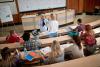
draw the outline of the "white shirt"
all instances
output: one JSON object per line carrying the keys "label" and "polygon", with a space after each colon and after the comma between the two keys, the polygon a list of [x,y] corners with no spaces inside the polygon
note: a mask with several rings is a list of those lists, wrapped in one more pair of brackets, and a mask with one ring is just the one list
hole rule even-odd
{"label": "white shirt", "polygon": [[48,29],[49,28],[45,25],[40,29],[42,33],[43,32],[46,32]]}
{"label": "white shirt", "polygon": [[58,31],[59,26],[58,21],[54,20],[50,20],[48,23],[48,29],[49,33],[54,33]]}

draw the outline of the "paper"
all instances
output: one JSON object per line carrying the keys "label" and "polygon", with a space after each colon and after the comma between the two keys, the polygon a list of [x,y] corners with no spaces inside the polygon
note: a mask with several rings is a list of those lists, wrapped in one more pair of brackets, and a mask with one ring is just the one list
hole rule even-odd
{"label": "paper", "polygon": [[51,52],[51,48],[50,47],[46,47],[39,50],[45,55],[50,52]]}

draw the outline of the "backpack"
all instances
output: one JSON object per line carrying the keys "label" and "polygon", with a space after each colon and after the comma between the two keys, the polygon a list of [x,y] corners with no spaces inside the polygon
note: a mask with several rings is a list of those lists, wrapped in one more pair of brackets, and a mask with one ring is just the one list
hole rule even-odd
{"label": "backpack", "polygon": [[84,40],[86,45],[92,46],[96,44],[96,40],[95,37],[89,34],[86,34],[85,39],[86,40]]}

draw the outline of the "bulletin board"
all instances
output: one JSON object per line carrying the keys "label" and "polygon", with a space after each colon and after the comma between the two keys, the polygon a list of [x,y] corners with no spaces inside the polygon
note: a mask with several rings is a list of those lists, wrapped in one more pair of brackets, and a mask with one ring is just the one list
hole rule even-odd
{"label": "bulletin board", "polygon": [[54,8],[65,7],[66,5],[66,0],[18,0],[19,11],[22,12],[35,10],[48,9]]}
{"label": "bulletin board", "polygon": [[13,21],[12,12],[11,14],[10,6],[6,5],[4,6],[0,6],[0,18],[2,23],[7,23],[5,22]]}

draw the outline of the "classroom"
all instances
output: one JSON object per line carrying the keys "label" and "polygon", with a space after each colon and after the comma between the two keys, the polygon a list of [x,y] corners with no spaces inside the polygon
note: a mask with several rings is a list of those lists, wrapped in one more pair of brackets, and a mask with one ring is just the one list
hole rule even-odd
{"label": "classroom", "polygon": [[0,0],[0,67],[100,67],[100,0]]}

